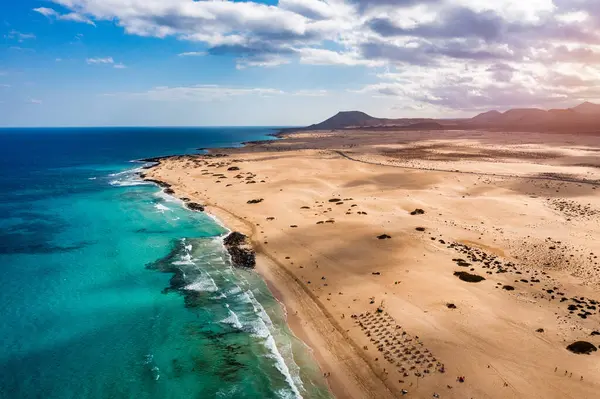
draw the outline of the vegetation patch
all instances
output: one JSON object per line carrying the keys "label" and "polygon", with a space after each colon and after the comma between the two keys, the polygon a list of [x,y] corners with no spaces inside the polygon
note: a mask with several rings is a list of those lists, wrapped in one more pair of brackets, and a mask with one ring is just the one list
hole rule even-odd
{"label": "vegetation patch", "polygon": [[455,271],[454,274],[455,276],[459,277],[460,280],[467,282],[473,283],[477,283],[482,281],[486,279],[485,278],[481,276],[462,271]]}

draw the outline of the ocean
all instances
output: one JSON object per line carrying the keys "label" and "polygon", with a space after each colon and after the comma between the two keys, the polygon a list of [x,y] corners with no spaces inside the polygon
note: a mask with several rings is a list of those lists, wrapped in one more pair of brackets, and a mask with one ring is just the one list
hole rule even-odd
{"label": "ocean", "polygon": [[[274,128],[92,128],[0,129],[0,338],[0,398],[331,398],[308,348],[292,335],[285,323],[284,311],[256,272],[233,268],[221,240],[227,230],[207,214],[186,210],[180,201],[161,192],[157,186],[138,180],[135,169],[143,165],[131,161],[147,157],[198,152],[198,148],[240,145],[242,141],[265,139]],[[175,267],[183,273],[185,289],[176,291],[169,289]]]}

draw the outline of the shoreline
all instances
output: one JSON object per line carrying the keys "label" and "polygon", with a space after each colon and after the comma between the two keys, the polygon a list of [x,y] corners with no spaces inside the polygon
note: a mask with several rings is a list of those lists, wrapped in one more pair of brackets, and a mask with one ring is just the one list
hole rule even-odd
{"label": "shoreline", "polygon": [[[259,272],[257,266],[251,268],[235,265],[230,249],[225,244],[225,239],[232,233],[236,231],[225,222],[213,211],[208,206],[204,211],[200,211],[192,209],[187,206],[188,201],[184,201],[188,197],[181,197],[174,194],[165,192],[165,189],[169,189],[172,185],[166,182],[156,179],[150,179],[143,176],[143,172],[135,172],[142,180],[153,184],[160,189],[160,193],[172,197],[179,202],[182,207],[189,212],[200,212],[205,214],[216,224],[222,227],[226,232],[218,236],[213,237],[219,244],[227,255],[232,263],[232,267],[255,272],[262,279],[270,293],[280,306],[284,317],[284,321],[294,338],[301,342],[308,350],[309,354],[322,372],[321,366],[315,357],[315,351],[298,333],[303,331],[299,322],[294,323],[290,321],[290,316],[280,291],[276,289],[275,282],[266,278],[266,276]],[[173,274],[171,281],[178,278],[178,269],[159,270],[159,271]],[[185,292],[181,292],[181,286],[171,284],[169,289],[180,292],[185,297]],[[329,392],[336,397],[328,380],[324,378],[325,386]],[[296,392],[298,388],[293,381],[289,381],[292,390]],[[157,164],[144,169],[149,169],[158,165],[161,161],[153,161]],[[251,240],[253,236],[249,235],[246,237]],[[168,156],[160,158],[170,158]],[[286,379],[289,377],[284,375]],[[254,249],[254,244],[251,248]],[[237,219],[241,222],[244,221]]]}
{"label": "shoreline", "polygon": [[[310,320],[317,315],[302,315],[299,311],[293,312],[288,311],[297,307],[297,300],[299,296],[290,289],[290,285],[296,286],[302,296],[307,294],[316,306],[314,313],[326,313],[325,318],[332,323],[327,329],[337,330],[368,369],[372,377],[376,377],[375,382],[379,383],[385,390],[362,387],[358,384],[353,387],[348,387],[348,381],[338,373],[333,373],[324,378],[330,393],[336,398],[393,398],[400,394],[386,384],[384,379],[380,378],[377,372],[372,369],[368,361],[354,348],[355,344],[344,336],[343,330],[330,314],[313,296],[295,276],[266,251],[256,238],[256,226],[229,210],[203,200],[204,213],[229,232],[218,238],[224,246],[223,240],[229,233],[236,231],[241,232],[247,236],[256,255],[256,265],[252,270],[259,275],[282,308],[287,326],[294,336],[308,348],[311,355],[324,376],[340,366],[341,359],[328,359],[331,355],[324,352],[323,347],[327,345],[321,337],[321,333],[311,326]],[[188,207],[186,199],[193,198],[200,201],[191,194],[178,191],[166,194],[178,199],[188,211],[199,212]],[[141,178],[156,185],[163,193],[165,189],[171,189],[173,184],[157,179],[146,177],[143,172],[138,172]],[[180,157],[179,155],[145,159],[140,161],[156,163],[144,169],[150,170],[160,166],[163,160]],[[210,149],[208,154],[198,154],[210,157],[211,151],[227,150],[228,147]],[[250,142],[242,144],[245,146],[255,144]],[[231,256],[229,252],[224,245],[225,251]]]}
{"label": "shoreline", "polygon": [[[230,230],[248,235],[257,258],[255,270],[284,309],[288,327],[308,348],[326,378],[331,394],[341,398],[392,398],[408,392],[410,397],[425,397],[437,392],[448,398],[477,397],[530,397],[565,389],[586,397],[597,386],[588,371],[595,368],[592,358],[574,357],[565,348],[574,341],[589,340],[596,312],[574,314],[568,297],[586,298],[589,311],[595,309],[599,292],[588,281],[597,266],[594,255],[600,248],[590,237],[600,234],[594,215],[600,215],[600,204],[595,183],[600,181],[600,163],[593,160],[598,147],[585,136],[574,145],[572,136],[529,136],[528,140],[496,133],[445,132],[443,137],[427,131],[404,137],[394,134],[307,132],[285,135],[284,139],[246,144],[242,147],[211,149],[208,154],[166,157],[149,169],[147,178],[167,184],[172,196],[195,201]],[[457,265],[484,276],[479,284],[458,278]],[[586,384],[565,380],[555,373],[560,366],[587,380]],[[534,367],[534,360],[544,356],[553,369]],[[456,251],[473,260],[457,263]],[[468,382],[457,380],[456,376],[467,376]]]}

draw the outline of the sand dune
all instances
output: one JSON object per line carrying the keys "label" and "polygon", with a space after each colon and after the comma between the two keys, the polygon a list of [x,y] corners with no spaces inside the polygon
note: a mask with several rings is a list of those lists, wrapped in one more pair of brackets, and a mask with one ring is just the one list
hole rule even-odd
{"label": "sand dune", "polygon": [[578,340],[600,345],[599,324],[600,184],[599,137],[593,136],[492,133],[483,131],[405,132],[306,132],[275,141],[216,151],[227,156],[182,156],[163,159],[159,166],[146,171],[147,177],[169,183],[177,196],[202,204],[231,228],[249,235],[258,254],[257,268],[286,307],[293,331],[311,346],[335,394],[341,398],[392,398],[406,393],[406,397],[426,398],[438,393],[441,398],[591,398],[600,396],[600,354],[574,354],[566,348]]}

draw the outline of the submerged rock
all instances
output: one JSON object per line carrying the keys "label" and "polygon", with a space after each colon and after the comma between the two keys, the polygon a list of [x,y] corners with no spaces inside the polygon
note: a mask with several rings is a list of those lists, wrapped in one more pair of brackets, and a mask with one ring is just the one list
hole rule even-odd
{"label": "submerged rock", "polygon": [[230,254],[233,265],[237,267],[250,268],[254,268],[256,264],[256,260],[255,253],[250,244],[247,236],[238,232],[233,232],[224,238],[224,244],[229,254]]}

